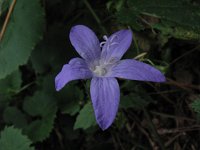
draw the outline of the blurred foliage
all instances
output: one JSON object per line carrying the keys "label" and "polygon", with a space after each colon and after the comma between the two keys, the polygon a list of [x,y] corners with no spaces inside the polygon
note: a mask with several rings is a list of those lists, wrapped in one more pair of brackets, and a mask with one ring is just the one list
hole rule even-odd
{"label": "blurred foliage", "polygon": [[18,150],[16,149],[23,150],[34,150],[33,146],[32,148],[31,146],[30,148],[31,142],[27,137],[28,136],[23,135],[19,129],[16,129],[11,126],[12,127],[5,127],[5,129],[1,132],[0,141],[0,150]]}
{"label": "blurred foliage", "polygon": [[[56,150],[77,150],[81,149],[86,150],[118,149],[127,150],[172,149],[179,150],[200,149],[199,139],[200,131],[199,119],[200,113],[199,89],[200,81],[200,64],[199,60],[200,48],[200,3],[196,0],[125,0],[42,0],[17,0],[9,17],[8,12],[15,0],[0,0],[0,32],[5,31],[0,42],[0,125],[1,132],[0,137],[0,150]],[[55,91],[54,81],[55,77],[64,64],[68,63],[71,58],[79,57],[69,41],[69,29],[76,24],[83,24],[92,28],[100,39],[105,33],[110,34],[120,29],[131,28],[133,32],[133,44],[123,58],[133,58],[148,63],[161,70],[169,80],[164,84],[158,84],[145,82],[129,81],[118,79],[120,85],[121,97],[118,114],[112,126],[104,132],[97,126],[89,94],[90,81],[72,81],[59,92]],[[3,27],[6,18],[10,18],[4,31]]]}

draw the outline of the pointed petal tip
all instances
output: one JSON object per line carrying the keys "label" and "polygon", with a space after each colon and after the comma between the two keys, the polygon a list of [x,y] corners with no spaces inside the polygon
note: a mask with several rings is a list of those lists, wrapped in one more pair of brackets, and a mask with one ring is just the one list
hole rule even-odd
{"label": "pointed petal tip", "polygon": [[163,75],[162,74],[161,81],[162,82],[166,82],[166,77]]}
{"label": "pointed petal tip", "polygon": [[59,83],[59,82],[56,76],[55,83],[55,88],[57,92],[61,90],[62,88],[61,84],[60,86]]}
{"label": "pointed petal tip", "polygon": [[55,86],[55,88],[57,92],[61,90],[61,88],[57,86]]}
{"label": "pointed petal tip", "polygon": [[126,34],[131,36],[132,38],[132,30],[130,29],[126,29],[123,31],[127,33]]}
{"label": "pointed petal tip", "polygon": [[166,79],[164,75],[162,75],[161,79],[160,77],[160,82],[166,82]]}
{"label": "pointed petal tip", "polygon": [[104,131],[108,129],[110,127],[101,127],[100,125],[101,130]]}
{"label": "pointed petal tip", "polygon": [[60,88],[56,88],[56,90],[58,93],[61,89]]}
{"label": "pointed petal tip", "polygon": [[102,131],[104,131],[108,129],[111,125],[110,123],[109,125],[103,126],[99,125]]}
{"label": "pointed petal tip", "polygon": [[166,78],[165,78],[164,74],[162,74],[158,69],[159,72],[155,80],[155,81],[152,82],[157,82],[161,83],[166,82]]}

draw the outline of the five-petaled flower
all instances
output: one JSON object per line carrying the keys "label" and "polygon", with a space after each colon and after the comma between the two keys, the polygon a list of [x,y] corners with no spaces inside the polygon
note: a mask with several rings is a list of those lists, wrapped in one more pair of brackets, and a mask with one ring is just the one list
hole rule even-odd
{"label": "five-petaled flower", "polygon": [[83,25],[77,25],[71,28],[70,35],[70,40],[73,46],[82,58],[74,58],[69,61],[69,63],[64,65],[60,73],[56,76],[55,80],[56,90],[58,91],[61,89],[70,81],[78,79],[87,79],[92,78],[91,82],[90,91],[91,98],[93,107],[95,114],[96,120],[102,130],[107,129],[113,122],[115,118],[118,108],[120,97],[120,91],[118,83],[115,77],[133,80],[147,81],[160,82],[164,82],[165,78],[163,74],[158,70],[147,64],[137,61],[133,59],[128,59],[120,60],[123,55],[127,50],[130,46],[132,41],[132,34],[131,30],[121,30],[113,34],[109,37],[104,36],[105,41],[100,43],[98,39],[93,31],[87,27]]}

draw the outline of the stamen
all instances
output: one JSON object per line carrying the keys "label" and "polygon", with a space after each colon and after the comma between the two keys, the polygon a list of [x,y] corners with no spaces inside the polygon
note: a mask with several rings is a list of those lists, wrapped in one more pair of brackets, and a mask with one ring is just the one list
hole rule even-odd
{"label": "stamen", "polygon": [[112,42],[110,45],[110,46],[120,44],[117,42]]}
{"label": "stamen", "polygon": [[106,42],[108,39],[109,38],[105,35],[104,34],[103,38]]}
{"label": "stamen", "polygon": [[107,72],[106,68],[102,66],[95,66],[95,69],[92,71],[98,76],[104,76]]}
{"label": "stamen", "polygon": [[104,41],[100,43],[100,47],[104,47],[102,46],[107,42],[105,41]]}
{"label": "stamen", "polygon": [[110,39],[109,41],[108,41],[108,37],[105,35],[104,34],[103,39],[106,40],[100,43],[100,47],[102,47],[106,44],[104,43],[108,43],[106,42],[110,43],[107,45],[107,49],[111,48],[109,47],[111,46],[119,44],[118,42],[113,42],[114,39],[119,37],[117,35],[113,35]]}
{"label": "stamen", "polygon": [[100,47],[104,47],[102,46],[107,42],[108,38],[105,34],[103,37],[104,40],[106,40],[100,43]]}
{"label": "stamen", "polygon": [[118,37],[117,35],[113,35],[110,40],[111,43],[115,38],[119,38]]}

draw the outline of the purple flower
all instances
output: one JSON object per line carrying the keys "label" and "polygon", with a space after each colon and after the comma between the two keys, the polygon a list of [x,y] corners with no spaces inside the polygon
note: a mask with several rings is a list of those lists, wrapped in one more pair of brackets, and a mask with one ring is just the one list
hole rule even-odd
{"label": "purple flower", "polygon": [[121,30],[113,34],[109,37],[104,36],[105,41],[100,43],[98,39],[93,31],[87,27],[83,25],[77,25],[71,28],[70,35],[70,40],[73,46],[82,58],[74,58],[69,61],[69,63],[64,65],[60,73],[56,76],[55,80],[56,90],[58,91],[64,87],[69,81],[80,79],[87,79],[92,78],[91,82],[90,91],[93,106],[97,123],[98,123],[102,130],[106,129],[111,125],[115,118],[118,108],[120,97],[120,92],[119,85],[115,77],[133,80],[147,81],[160,82],[164,82],[165,78],[163,74],[158,70],[147,64],[137,61],[133,59],[128,59],[120,60],[121,58],[130,46],[132,41],[132,34],[131,30]]}

